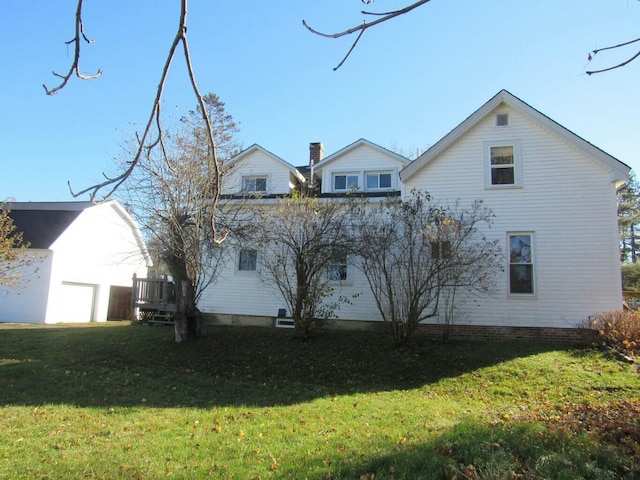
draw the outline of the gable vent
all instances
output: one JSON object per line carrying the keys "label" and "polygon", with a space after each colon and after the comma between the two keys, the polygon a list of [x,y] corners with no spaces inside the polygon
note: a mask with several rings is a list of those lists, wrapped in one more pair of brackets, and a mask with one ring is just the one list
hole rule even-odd
{"label": "gable vent", "polygon": [[503,114],[497,114],[496,117],[496,126],[508,126],[509,124],[509,114],[505,113]]}

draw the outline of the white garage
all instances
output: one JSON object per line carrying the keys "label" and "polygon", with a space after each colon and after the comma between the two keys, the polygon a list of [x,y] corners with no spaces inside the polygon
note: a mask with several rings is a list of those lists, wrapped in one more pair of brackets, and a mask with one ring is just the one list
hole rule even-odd
{"label": "white garage", "polygon": [[101,204],[93,204],[89,202],[22,202],[10,204],[9,214],[18,232],[22,232],[24,240],[30,244],[26,254],[33,257],[33,261],[22,270],[22,279],[18,285],[0,286],[0,322],[57,323],[75,323],[107,320],[110,302],[120,298],[109,293],[131,286],[133,274],[144,277],[151,262],[144,240],[136,223],[117,201],[109,201]]}

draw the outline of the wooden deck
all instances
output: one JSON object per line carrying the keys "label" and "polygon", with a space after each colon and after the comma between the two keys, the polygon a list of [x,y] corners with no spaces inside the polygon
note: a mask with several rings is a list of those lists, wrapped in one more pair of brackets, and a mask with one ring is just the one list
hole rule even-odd
{"label": "wooden deck", "polygon": [[132,299],[132,307],[139,312],[138,316],[141,320],[151,324],[173,324],[173,315],[176,311],[176,293],[175,284],[166,275],[159,278],[139,278],[135,275],[133,276]]}

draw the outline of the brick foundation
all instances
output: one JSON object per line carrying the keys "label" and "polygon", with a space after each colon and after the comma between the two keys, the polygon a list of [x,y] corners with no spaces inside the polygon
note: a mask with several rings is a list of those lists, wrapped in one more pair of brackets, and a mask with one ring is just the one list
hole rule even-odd
{"label": "brick foundation", "polygon": [[[527,340],[570,345],[589,345],[598,339],[595,331],[584,328],[521,327],[509,326],[490,326],[426,324],[418,327],[414,333],[416,337],[465,341]],[[245,326],[256,326],[268,328],[274,328],[277,320],[273,317],[261,317],[245,315],[228,315],[205,313],[202,318],[208,323],[212,325]],[[318,321],[317,327],[325,329],[370,331],[383,332],[385,327],[384,322],[374,321],[332,320]]]}
{"label": "brick foundation", "polygon": [[587,345],[597,340],[597,334],[592,330],[580,328],[525,327],[503,326],[444,325],[443,325],[438,324],[434,325],[420,325],[414,335],[432,338],[446,338],[452,340],[477,341],[500,340],[523,340],[540,341],[563,344]]}

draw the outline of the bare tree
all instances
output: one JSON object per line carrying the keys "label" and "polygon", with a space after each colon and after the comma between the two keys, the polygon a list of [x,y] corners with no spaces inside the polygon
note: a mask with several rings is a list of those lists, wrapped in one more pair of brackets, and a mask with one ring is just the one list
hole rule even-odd
{"label": "bare tree", "polygon": [[351,247],[348,209],[353,205],[350,201],[324,200],[295,192],[291,197],[279,199],[276,205],[262,207],[262,216],[256,225],[259,235],[259,273],[263,281],[274,286],[280,293],[294,322],[297,335],[303,339],[308,339],[312,332],[316,320],[330,318],[342,302],[350,300],[344,297],[332,298],[333,291],[332,282],[340,282],[341,268]]}
{"label": "bare tree", "polygon": [[214,239],[210,218],[215,215],[227,232],[232,226],[224,223],[228,220],[214,205],[211,198],[219,187],[217,173],[220,169],[210,152],[211,147],[207,139],[211,133],[216,142],[220,159],[228,159],[239,151],[239,145],[234,138],[237,128],[231,116],[226,113],[223,102],[214,94],[208,93],[204,98],[213,131],[208,132],[198,107],[181,120],[179,129],[173,134],[163,133],[163,150],[151,150],[138,162],[138,167],[121,190],[122,201],[128,206],[147,237],[150,251],[166,268],[177,286],[177,311],[174,317],[175,325],[175,338],[178,342],[199,336],[201,332],[200,313],[196,305],[201,292],[216,280],[219,268],[224,262],[224,250]]}
{"label": "bare tree", "polygon": [[481,224],[490,224],[493,214],[479,202],[475,202],[468,208],[462,208],[459,204],[449,207],[436,204],[427,193],[415,192],[405,200],[392,199],[368,207],[359,213],[353,230],[358,251],[357,264],[366,277],[383,320],[387,323],[394,342],[398,345],[404,345],[420,322],[439,314],[442,304],[454,300],[456,291],[464,289],[466,293],[489,293],[495,286],[495,275],[501,265],[501,254],[497,242],[486,240],[477,230]]}
{"label": "bare tree", "polygon": [[[342,66],[353,51],[366,30],[410,12],[419,7],[429,3],[430,0],[420,0],[401,8],[386,12],[374,12],[361,10],[361,14],[367,16],[378,17],[374,20],[369,22],[365,20],[360,24],[339,32],[331,33],[322,32],[309,26],[305,20],[302,21],[303,25],[311,32],[322,37],[334,39],[358,33],[357,36],[351,46],[347,53],[339,63],[333,70],[337,70]],[[640,56],[640,50],[620,63],[603,69],[585,71],[589,75],[610,71],[625,66]],[[640,37],[632,40],[611,46],[593,50],[588,56],[589,63],[597,53],[604,51],[622,48],[640,41]],[[374,2],[374,0],[361,0],[361,2],[368,5]]]}
{"label": "bare tree", "polygon": [[[197,86],[195,73],[193,68],[187,35],[188,0],[180,0],[181,7],[177,30],[168,52],[161,74],[149,118],[142,132],[137,135],[137,145],[121,173],[111,176],[106,175],[103,182],[91,186],[75,192],[69,184],[72,196],[77,197],[88,193],[91,201],[95,201],[109,198],[131,175],[143,157],[158,147],[164,157],[169,162],[167,148],[164,142],[161,108],[164,89],[171,65],[181,45],[182,51],[193,92],[196,98],[204,129],[205,137],[209,147],[212,182],[210,187],[211,213],[216,211],[220,197],[221,171],[217,155],[217,146],[214,136],[214,129],[206,107],[205,99]],[[72,63],[66,74],[59,74],[54,71],[54,75],[62,79],[60,84],[50,89],[45,84],[43,86],[47,95],[54,95],[66,86],[74,74],[81,79],[93,79],[102,75],[100,70],[94,75],[81,74],[80,61],[83,43],[93,43],[86,34],[82,14],[84,0],[77,0],[74,37],[66,43],[74,45],[74,55]],[[214,213],[210,218],[212,238],[216,242],[224,241],[224,233],[218,237]]]}
{"label": "bare tree", "polygon": [[[303,25],[311,32],[317,35],[327,38],[338,38],[356,33],[359,33],[345,56],[337,66],[333,70],[335,71],[341,67],[353,51],[366,30],[387,21],[410,12],[416,8],[429,2],[431,0],[419,0],[419,1],[399,9],[387,12],[379,12],[361,11],[362,15],[377,16],[378,18],[368,23],[365,21],[361,24],[336,33],[323,33],[309,26],[305,20],[302,21]],[[365,4],[371,4],[374,0],[360,0]]]}
{"label": "bare tree", "polygon": [[10,204],[6,203],[0,203],[0,285],[7,286],[13,286],[19,283],[21,279],[21,269],[31,264],[32,259],[26,255],[29,244],[24,242],[22,232],[18,232],[10,215]]}

